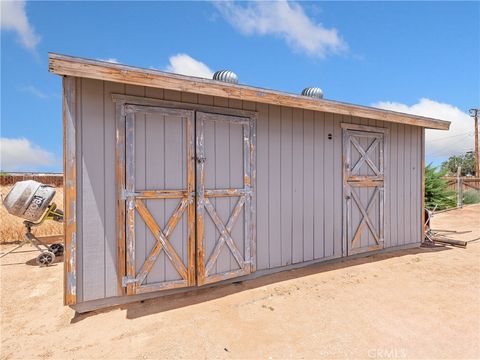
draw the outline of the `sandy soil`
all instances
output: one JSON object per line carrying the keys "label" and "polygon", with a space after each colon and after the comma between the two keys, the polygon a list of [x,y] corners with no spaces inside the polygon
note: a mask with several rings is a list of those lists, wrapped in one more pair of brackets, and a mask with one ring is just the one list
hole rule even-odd
{"label": "sandy soil", "polygon": [[[448,247],[424,248],[379,255],[282,273],[240,284],[223,286],[215,289],[148,301],[81,315],[62,305],[62,263],[44,269],[33,265],[36,254],[29,249],[1,260],[1,359],[27,358],[58,359],[113,358],[117,359],[186,358],[198,359],[207,358],[363,358],[386,359],[421,358],[441,359],[480,358],[480,241],[469,244],[466,249]],[[480,236],[480,206],[472,206],[464,209],[437,215],[434,219],[433,227],[475,231],[458,237],[470,239]]]}

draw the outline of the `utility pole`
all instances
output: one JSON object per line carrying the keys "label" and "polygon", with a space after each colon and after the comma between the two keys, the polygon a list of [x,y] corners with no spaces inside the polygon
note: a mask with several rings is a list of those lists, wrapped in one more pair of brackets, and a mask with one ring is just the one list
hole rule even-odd
{"label": "utility pole", "polygon": [[474,117],[475,125],[475,172],[475,176],[478,177],[480,176],[479,165],[479,150],[478,143],[479,145],[478,130],[478,114],[480,110],[479,108],[473,108],[469,110],[469,112],[471,117]]}

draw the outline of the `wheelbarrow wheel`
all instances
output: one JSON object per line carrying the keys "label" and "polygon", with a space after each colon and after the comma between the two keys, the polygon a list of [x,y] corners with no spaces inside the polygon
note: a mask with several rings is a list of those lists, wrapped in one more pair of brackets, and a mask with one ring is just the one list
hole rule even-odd
{"label": "wheelbarrow wheel", "polygon": [[53,263],[55,258],[55,254],[53,252],[49,251],[44,251],[39,255],[37,256],[36,261],[39,266],[47,266]]}
{"label": "wheelbarrow wheel", "polygon": [[64,247],[63,244],[57,243],[55,243],[50,246],[50,250],[54,253],[55,256],[59,256],[63,255],[64,251]]}

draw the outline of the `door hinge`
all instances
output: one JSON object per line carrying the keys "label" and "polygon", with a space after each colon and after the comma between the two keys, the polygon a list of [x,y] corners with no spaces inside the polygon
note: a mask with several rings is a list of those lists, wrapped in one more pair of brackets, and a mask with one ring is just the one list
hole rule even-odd
{"label": "door hinge", "polygon": [[138,280],[137,278],[133,278],[125,276],[123,276],[122,279],[122,287],[126,287],[130,284],[134,284],[138,282]]}
{"label": "door hinge", "polygon": [[141,194],[137,192],[126,191],[128,190],[124,189],[121,191],[120,198],[121,200],[125,200],[129,197],[133,197],[138,196]]}

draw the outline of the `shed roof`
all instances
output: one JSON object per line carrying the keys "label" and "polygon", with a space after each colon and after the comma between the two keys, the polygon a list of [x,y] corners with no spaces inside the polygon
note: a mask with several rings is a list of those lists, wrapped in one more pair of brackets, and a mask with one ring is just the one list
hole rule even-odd
{"label": "shed roof", "polygon": [[264,103],[340,114],[411,125],[434,129],[448,130],[450,125],[448,121],[357,105],[330,100],[309,98],[305,96],[271,90],[250,86],[226,83],[219,81],[169,73],[161,71],[136,67],[101,61],[69,56],[49,52],[49,71],[59,75],[73,76],[108,81],[180,91]]}

